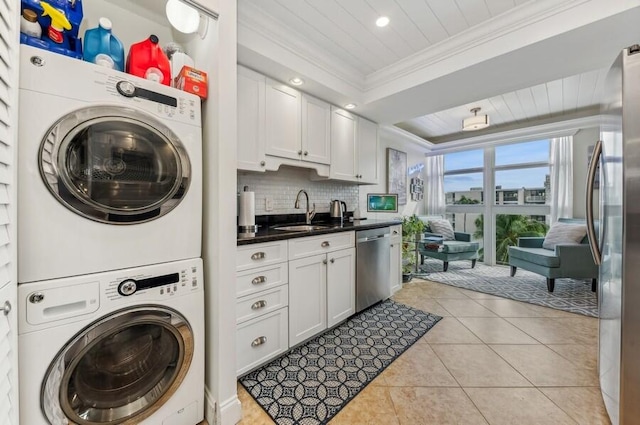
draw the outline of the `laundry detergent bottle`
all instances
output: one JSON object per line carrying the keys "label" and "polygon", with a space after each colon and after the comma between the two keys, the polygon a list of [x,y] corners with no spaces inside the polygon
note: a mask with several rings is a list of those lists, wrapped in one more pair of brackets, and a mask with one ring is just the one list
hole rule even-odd
{"label": "laundry detergent bottle", "polygon": [[101,16],[98,27],[89,29],[85,32],[83,43],[83,60],[94,63],[99,65],[123,71],[125,63],[124,56],[124,48],[122,43],[116,36],[112,34],[112,22],[107,18]]}
{"label": "laundry detergent bottle", "polygon": [[164,52],[158,43],[158,37],[154,35],[150,35],[148,39],[132,45],[129,51],[126,62],[126,72],[130,74],[161,83],[165,85],[169,86],[171,81],[171,70],[169,60]]}

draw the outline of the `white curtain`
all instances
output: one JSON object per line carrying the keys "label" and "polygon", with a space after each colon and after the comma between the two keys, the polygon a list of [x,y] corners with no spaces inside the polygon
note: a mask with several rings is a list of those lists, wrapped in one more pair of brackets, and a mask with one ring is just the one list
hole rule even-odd
{"label": "white curtain", "polygon": [[444,157],[441,155],[427,157],[425,162],[426,166],[426,196],[425,200],[426,212],[427,215],[443,215],[445,212],[446,203],[445,203],[444,180]]}
{"label": "white curtain", "polygon": [[551,213],[551,223],[555,223],[560,218],[573,218],[573,136],[557,138],[551,139],[551,151],[550,160],[551,164],[550,189],[551,193],[549,198]]}

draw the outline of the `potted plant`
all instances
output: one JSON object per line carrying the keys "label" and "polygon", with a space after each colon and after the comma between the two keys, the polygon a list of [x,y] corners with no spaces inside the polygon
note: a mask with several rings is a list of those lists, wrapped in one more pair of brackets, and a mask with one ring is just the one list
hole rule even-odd
{"label": "potted plant", "polygon": [[425,228],[425,223],[421,220],[415,214],[410,216],[404,216],[402,220],[402,261],[403,283],[408,282],[412,279],[417,259],[416,256],[416,244],[420,239],[420,237]]}

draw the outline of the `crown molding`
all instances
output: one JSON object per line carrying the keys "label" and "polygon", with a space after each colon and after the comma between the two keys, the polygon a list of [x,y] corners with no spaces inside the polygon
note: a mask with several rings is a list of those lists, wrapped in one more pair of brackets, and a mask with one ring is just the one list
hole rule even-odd
{"label": "crown molding", "polygon": [[[365,82],[369,90],[388,83],[448,59],[458,56],[467,56],[467,52],[487,43],[497,40],[536,23],[557,15],[582,4],[590,2],[590,0],[544,0],[526,3],[503,14],[497,16],[433,45],[394,64],[368,75]],[[526,40],[528,45],[532,40]]]}
{"label": "crown molding", "polygon": [[499,145],[507,143],[529,141],[537,139],[541,139],[574,135],[580,130],[586,128],[599,126],[602,121],[602,115],[593,115],[589,116],[533,126],[524,128],[488,134],[437,144],[433,144],[427,156],[439,155],[474,148],[481,148]]}
{"label": "crown molding", "polygon": [[406,142],[416,144],[430,151],[435,145],[427,140],[417,136],[398,127],[391,125],[383,125],[379,126],[380,136],[386,136],[392,138],[396,140],[400,139],[402,142]]}

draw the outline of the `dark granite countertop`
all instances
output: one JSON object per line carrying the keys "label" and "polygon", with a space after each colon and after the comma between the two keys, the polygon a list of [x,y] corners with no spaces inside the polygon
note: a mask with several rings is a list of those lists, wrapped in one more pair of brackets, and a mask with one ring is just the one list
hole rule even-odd
{"label": "dark granite countertop", "polygon": [[402,224],[399,219],[381,220],[368,219],[351,221],[347,218],[341,224],[339,220],[331,220],[327,214],[318,214],[318,216],[312,220],[312,225],[325,226],[325,228],[309,231],[289,231],[275,230],[274,227],[288,225],[304,224],[304,215],[268,216],[256,217],[256,223],[259,227],[257,233],[238,233],[237,242],[237,246],[251,244],[311,236],[348,231],[353,231],[370,229]]}

